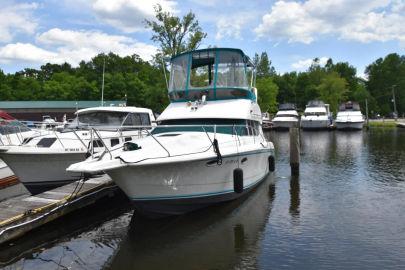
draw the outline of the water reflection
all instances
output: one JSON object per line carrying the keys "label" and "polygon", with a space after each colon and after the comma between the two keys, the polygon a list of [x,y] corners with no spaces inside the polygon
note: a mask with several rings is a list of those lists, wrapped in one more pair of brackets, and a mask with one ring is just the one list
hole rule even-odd
{"label": "water reflection", "polygon": [[290,206],[289,211],[291,215],[294,219],[298,219],[299,218],[300,210],[300,189],[299,176],[291,176],[290,181]]}
{"label": "water reflection", "polygon": [[256,268],[257,243],[260,238],[271,210],[275,192],[274,178],[270,176],[254,191],[247,197],[228,203],[207,208],[207,209],[179,217],[168,218],[164,220],[146,220],[135,215],[132,218],[128,234],[121,244],[116,254],[112,260],[106,267],[111,269],[207,269]]}

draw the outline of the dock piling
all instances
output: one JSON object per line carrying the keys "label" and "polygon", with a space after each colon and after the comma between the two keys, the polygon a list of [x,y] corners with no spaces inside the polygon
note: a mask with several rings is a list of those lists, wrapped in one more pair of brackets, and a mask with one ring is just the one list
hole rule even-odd
{"label": "dock piling", "polygon": [[291,175],[299,175],[300,152],[300,143],[299,128],[297,127],[292,127],[289,129],[290,143],[290,159]]}

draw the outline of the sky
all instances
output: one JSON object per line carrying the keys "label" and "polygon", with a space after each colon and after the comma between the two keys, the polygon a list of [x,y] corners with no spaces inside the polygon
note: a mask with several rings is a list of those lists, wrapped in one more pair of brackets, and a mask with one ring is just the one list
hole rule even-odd
{"label": "sky", "polygon": [[12,73],[27,68],[38,68],[46,62],[59,63],[67,62],[76,67],[81,60],[87,61],[99,53],[113,52],[122,56],[136,54],[149,61],[158,49],[158,45],[150,40],[152,33],[145,27],[144,20],[154,18],[154,5],[159,4],[166,10],[180,17],[192,10],[208,37],[201,44],[200,48],[211,46],[240,48],[249,56],[266,51],[278,73],[294,71],[305,71],[316,56],[323,65],[329,57],[335,62],[347,62],[356,67],[358,76],[364,77],[365,67],[379,58],[391,53],[405,54],[405,0],[338,0],[276,1],[254,0],[244,1],[216,0],[59,0],[0,0],[0,69],[7,73]]}

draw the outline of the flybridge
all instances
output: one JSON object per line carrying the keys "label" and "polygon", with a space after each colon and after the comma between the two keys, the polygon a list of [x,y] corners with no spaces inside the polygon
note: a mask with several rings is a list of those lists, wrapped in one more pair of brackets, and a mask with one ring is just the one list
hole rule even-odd
{"label": "flybridge", "polygon": [[254,86],[255,76],[254,66],[248,57],[240,49],[220,48],[212,48],[193,51],[181,54],[176,56],[171,59],[171,74],[169,88],[169,97],[172,102],[201,100],[204,95],[207,100],[242,99],[248,99],[256,101],[256,95]]}

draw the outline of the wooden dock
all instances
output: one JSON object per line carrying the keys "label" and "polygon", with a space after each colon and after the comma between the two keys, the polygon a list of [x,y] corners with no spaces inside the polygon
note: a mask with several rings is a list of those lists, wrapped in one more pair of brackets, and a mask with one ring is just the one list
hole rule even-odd
{"label": "wooden dock", "polygon": [[30,195],[23,195],[11,198],[0,202],[0,244],[1,244],[21,236],[38,227],[63,216],[73,211],[84,207],[96,202],[98,200],[107,196],[113,196],[120,190],[108,176],[104,175],[99,177],[90,179],[85,181],[81,180],[34,196]]}

